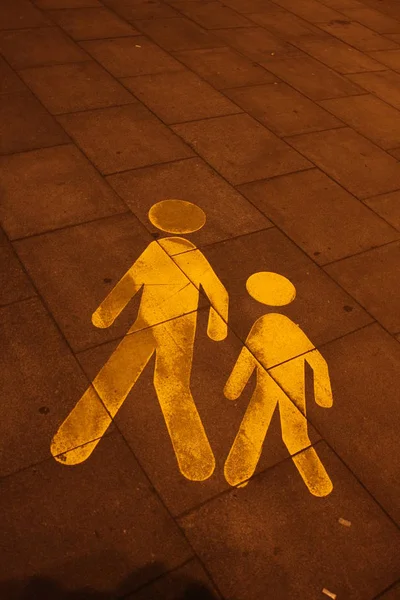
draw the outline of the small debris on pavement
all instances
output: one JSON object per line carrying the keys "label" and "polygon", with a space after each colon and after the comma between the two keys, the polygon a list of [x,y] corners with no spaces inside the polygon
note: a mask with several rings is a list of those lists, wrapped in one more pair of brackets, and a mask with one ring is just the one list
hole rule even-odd
{"label": "small debris on pavement", "polygon": [[330,598],[334,600],[336,600],[337,596],[336,594],[332,592],[325,588],[323,588],[322,593],[329,597]]}
{"label": "small debris on pavement", "polygon": [[340,524],[344,526],[349,527],[351,526],[351,522],[345,519],[341,518],[338,519],[340,520],[338,520]]}

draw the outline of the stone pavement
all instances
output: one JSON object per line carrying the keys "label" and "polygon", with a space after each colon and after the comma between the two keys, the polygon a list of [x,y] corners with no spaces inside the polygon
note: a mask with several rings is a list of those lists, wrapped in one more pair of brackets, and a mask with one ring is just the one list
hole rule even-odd
{"label": "stone pavement", "polygon": [[[400,2],[389,0],[0,0],[0,298],[2,419],[0,428],[1,600],[83,598],[272,600],[398,600],[400,596],[400,344]],[[140,300],[133,300],[111,328],[98,330],[91,322],[92,314],[149,243],[160,235],[147,216],[152,204],[172,197],[193,202],[206,212],[206,225],[189,237],[201,249],[230,296],[227,340],[217,343],[207,337],[208,302],[203,294],[199,309],[191,383],[194,398],[217,462],[214,474],[206,481],[188,481],[180,472],[153,385],[154,360],[150,362],[90,458],[74,466],[60,464],[49,453],[53,436],[135,320]],[[312,373],[306,371],[307,409],[310,439],[334,485],[326,498],[310,494],[283,443],[277,410],[272,418],[256,473],[245,487],[229,487],[223,468],[255,386],[250,384],[235,403],[224,398],[224,386],[255,319],[273,310],[259,304],[246,293],[246,279],[259,271],[273,271],[288,277],[298,290],[294,303],[279,310],[300,326],[328,362],[333,394],[333,408],[322,408],[313,401]]]}

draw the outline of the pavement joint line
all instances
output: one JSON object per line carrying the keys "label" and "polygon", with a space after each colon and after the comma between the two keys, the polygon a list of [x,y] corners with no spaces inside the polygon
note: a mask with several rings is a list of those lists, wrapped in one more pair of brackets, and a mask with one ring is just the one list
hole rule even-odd
{"label": "pavement joint line", "polygon": [[[321,265],[323,269],[334,264],[365,254],[391,245],[395,245],[399,243],[400,239],[400,231],[399,234],[399,238],[394,240],[389,241],[377,246],[373,246],[373,247],[356,252],[348,256],[343,257]],[[397,230],[394,228],[396,232]]]}
{"label": "pavement joint line", "polygon": [[387,592],[394,590],[397,585],[400,585],[400,579],[399,579],[395,581],[390,585],[383,590],[376,596],[375,596],[373,600],[379,600],[383,598],[383,599]]}
{"label": "pavement joint line", "polygon": [[37,298],[37,295],[34,294],[8,302],[4,303],[0,303],[0,309],[8,308],[9,307],[20,303],[25,301],[30,300]]}

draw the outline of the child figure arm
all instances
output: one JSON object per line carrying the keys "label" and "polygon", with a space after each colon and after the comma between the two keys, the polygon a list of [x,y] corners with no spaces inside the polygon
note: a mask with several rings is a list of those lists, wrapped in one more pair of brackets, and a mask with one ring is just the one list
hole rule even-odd
{"label": "child figure arm", "polygon": [[224,394],[227,399],[236,400],[242,393],[256,366],[256,360],[245,345],[243,347],[235,364],[227,382],[224,388]]}
{"label": "child figure arm", "polygon": [[313,370],[314,376],[314,394],[316,403],[322,407],[330,408],[333,404],[333,399],[328,368],[327,363],[318,350],[315,349],[306,355],[306,360]]}

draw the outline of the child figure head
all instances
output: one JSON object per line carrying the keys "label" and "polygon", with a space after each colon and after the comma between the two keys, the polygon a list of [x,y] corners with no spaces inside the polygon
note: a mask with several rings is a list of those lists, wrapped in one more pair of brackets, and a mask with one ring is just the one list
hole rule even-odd
{"label": "child figure head", "polygon": [[183,234],[192,233],[202,228],[206,220],[206,216],[203,210],[198,206],[190,202],[174,199],[169,199],[158,202],[151,207],[149,213],[149,220],[154,226],[163,231],[174,234]]}
{"label": "child figure head", "polygon": [[296,293],[296,287],[285,277],[276,273],[270,272],[259,272],[253,274],[247,279],[246,288],[249,294],[256,300],[261,303],[272,306],[283,306],[289,304],[295,299]]}

